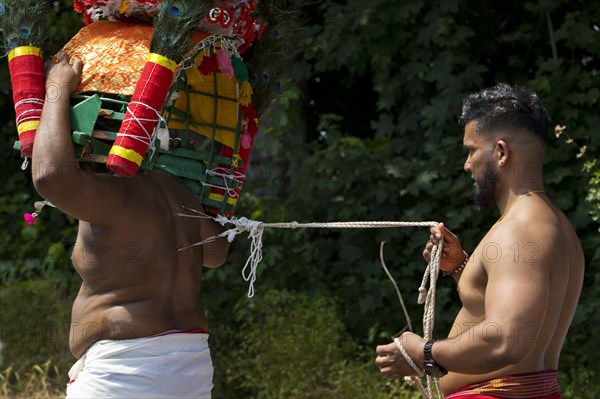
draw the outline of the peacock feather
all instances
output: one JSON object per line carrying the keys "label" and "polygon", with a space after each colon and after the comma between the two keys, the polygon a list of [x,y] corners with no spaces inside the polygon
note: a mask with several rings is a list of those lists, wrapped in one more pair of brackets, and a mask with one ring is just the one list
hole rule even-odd
{"label": "peacock feather", "polygon": [[44,1],[18,0],[0,0],[0,29],[2,33],[4,49],[7,53],[19,46],[27,46],[40,47],[45,38],[45,15],[48,9],[48,3]]}
{"label": "peacock feather", "polygon": [[271,0],[269,1],[261,1],[257,10],[262,20],[267,21],[261,38],[252,45],[245,57],[249,69],[253,77],[251,81],[253,90],[252,103],[259,115],[263,114],[277,95],[282,91],[285,80],[302,47],[299,42],[303,23],[302,9],[310,0]]}
{"label": "peacock feather", "polygon": [[161,5],[160,12],[154,24],[154,29],[151,41],[151,51],[176,62],[181,61],[184,56],[189,50],[189,41],[193,34],[197,29],[199,24],[205,17],[209,9],[213,7],[214,1],[186,0],[165,0]]}

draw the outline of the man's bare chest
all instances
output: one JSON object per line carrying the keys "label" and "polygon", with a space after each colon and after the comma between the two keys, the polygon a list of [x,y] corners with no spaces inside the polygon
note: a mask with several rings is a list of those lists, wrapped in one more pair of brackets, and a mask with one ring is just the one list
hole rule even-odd
{"label": "man's bare chest", "polygon": [[481,258],[474,252],[471,256],[461,276],[457,287],[458,293],[464,309],[474,316],[484,316],[485,312],[485,291],[487,283],[487,275],[481,261]]}

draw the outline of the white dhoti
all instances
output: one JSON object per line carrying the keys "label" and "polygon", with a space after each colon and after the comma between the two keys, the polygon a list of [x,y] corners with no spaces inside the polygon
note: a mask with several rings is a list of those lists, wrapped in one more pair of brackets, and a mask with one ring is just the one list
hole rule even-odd
{"label": "white dhoti", "polygon": [[211,399],[213,368],[208,343],[208,333],[190,333],[170,332],[151,337],[121,340],[101,340],[92,345],[74,365],[69,372],[70,381],[67,386],[67,399],[116,398],[192,398]]}

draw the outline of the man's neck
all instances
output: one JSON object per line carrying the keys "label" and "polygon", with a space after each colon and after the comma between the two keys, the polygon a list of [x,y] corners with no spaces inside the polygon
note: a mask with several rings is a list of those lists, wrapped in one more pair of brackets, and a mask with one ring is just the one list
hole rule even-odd
{"label": "man's neck", "polygon": [[497,205],[501,216],[504,216],[515,202],[522,196],[528,193],[534,192],[538,192],[543,191],[543,185],[541,181],[537,182],[533,182],[523,185],[511,187],[499,194],[496,200]]}

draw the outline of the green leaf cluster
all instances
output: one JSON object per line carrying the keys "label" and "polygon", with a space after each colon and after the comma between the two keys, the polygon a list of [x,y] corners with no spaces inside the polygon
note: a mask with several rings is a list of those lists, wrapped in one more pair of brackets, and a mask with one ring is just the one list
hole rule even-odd
{"label": "green leaf cluster", "polygon": [[228,356],[219,357],[220,365],[215,371],[215,397],[236,397],[273,399],[286,398],[309,399],[327,399],[368,397],[373,399],[393,397],[407,399],[416,398],[413,392],[405,389],[397,382],[383,382],[372,361],[366,362],[356,351],[357,345],[348,335],[345,327],[336,314],[336,306],[331,297],[318,292],[300,294],[285,290],[269,290],[246,306],[236,306],[235,313],[236,328],[218,329],[215,339],[211,336],[211,345],[214,351],[228,351]]}

